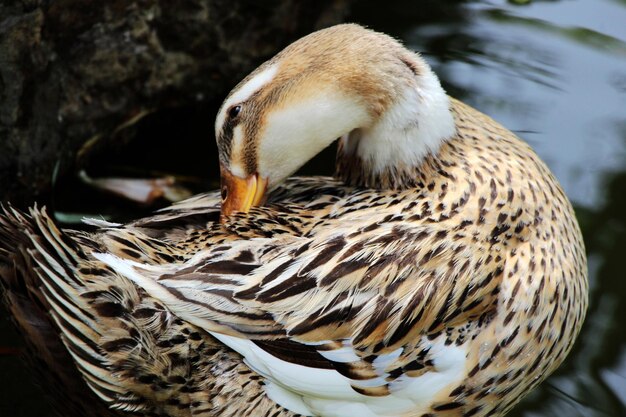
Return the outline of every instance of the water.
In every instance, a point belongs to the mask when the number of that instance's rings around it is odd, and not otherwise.
[[[371,1],[357,1],[348,18],[404,40],[408,46],[421,52],[439,75],[448,92],[496,119],[529,142],[555,173],[575,206],[585,237],[589,257],[590,307],[585,325],[573,352],[563,366],[510,413],[516,417],[547,417],[551,416],[610,417],[626,416],[626,271],[621,264],[626,252],[626,0],[498,1],[428,1],[388,0],[383,3]],[[47,409],[19,363],[13,357],[0,357],[0,380],[8,382],[0,390],[0,415],[25,416],[47,416]],[[191,142],[206,147],[199,152],[179,145],[174,158],[166,145],[162,148],[163,162],[156,168],[173,170],[166,164],[191,152],[206,159],[213,150],[205,142],[212,132],[199,113],[216,110],[209,105],[205,108],[176,113],[164,122],[162,117],[146,120],[142,129],[153,140],[149,133],[178,129],[183,119]],[[83,193],[80,203],[72,200],[77,183],[67,182],[59,187],[56,204],[67,211],[90,212],[95,208],[85,206]],[[305,173],[327,173],[331,171],[333,154],[330,150],[304,168]],[[215,182],[216,167],[188,168],[197,165],[187,163],[180,172],[196,175],[203,170],[211,172],[210,184]],[[15,336],[8,333],[5,319],[0,332],[0,345],[16,345]],[[136,159],[132,146],[116,157],[117,164]],[[104,209],[119,216],[119,202],[112,201]],[[125,216],[134,217],[138,212],[128,213],[128,205],[124,205]],[[141,149],[141,137],[134,149]]]

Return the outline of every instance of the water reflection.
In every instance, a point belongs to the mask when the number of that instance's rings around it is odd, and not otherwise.
[[[492,1],[388,0],[384,4],[374,1],[356,1],[349,19],[401,38],[413,49],[421,51],[437,72],[450,93],[488,114],[526,139],[549,165],[574,203],[582,226],[589,255],[591,302],[587,320],[574,351],[563,367],[513,411],[512,416],[521,417],[575,416],[598,417],[626,415],[626,333],[623,322],[626,317],[626,274],[621,264],[626,248],[626,0],[527,1]],[[207,147],[206,108],[195,115],[182,111],[172,129],[197,124],[188,136],[196,137],[199,147]],[[25,404],[9,391],[0,390],[0,415],[4,404],[19,402],[24,415],[42,415],[46,410],[35,403]],[[331,173],[333,150],[328,150],[303,170],[308,173]],[[11,381],[19,380],[17,369],[9,369],[5,358],[0,358],[0,375]],[[158,121],[146,120],[147,132],[160,131],[166,137],[169,129]],[[16,388],[26,401],[31,393],[21,381]],[[172,161],[170,149],[164,148],[164,160]],[[195,154],[206,155],[211,151],[203,149]],[[0,328],[0,336],[13,338]],[[153,143],[154,135],[145,135]],[[13,406],[11,415],[17,415]]]

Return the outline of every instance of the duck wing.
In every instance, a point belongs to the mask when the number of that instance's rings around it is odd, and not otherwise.
[[[446,230],[436,223],[421,222],[400,216],[391,221],[386,213],[375,215],[368,213],[326,226],[315,233],[298,236],[284,233],[268,238],[250,238],[226,247],[209,248],[182,262],[160,265],[150,265],[107,254],[93,254],[96,258],[132,281],[162,303],[176,316],[209,332],[225,344],[242,354],[250,366],[273,382],[270,393],[276,401],[299,413],[326,415],[342,401],[350,402],[350,412],[357,412],[364,404],[370,411],[387,407],[398,413],[415,408],[415,402],[424,401],[424,408],[440,390],[466,375],[464,342],[468,334],[487,323],[496,309],[498,292],[504,269],[502,249],[497,240],[477,239],[474,235]],[[455,343],[447,344],[445,334],[453,331]]]

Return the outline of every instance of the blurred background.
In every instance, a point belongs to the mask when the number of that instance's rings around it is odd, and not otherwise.
[[[176,44],[185,40],[175,22],[165,21],[162,7],[144,33],[132,25],[128,43],[158,35],[162,45],[167,34],[170,50],[182,49],[189,57],[189,63],[166,66],[161,58],[152,63],[142,49],[128,49],[128,57],[141,56],[142,60],[97,61],[98,51],[108,49],[106,35],[93,44],[95,49],[86,51],[72,39],[75,50],[57,48],[52,55],[29,53],[27,67],[7,44],[15,31],[15,20],[0,26],[0,52],[11,53],[0,58],[0,139],[0,151],[0,198],[25,205],[36,199],[52,207],[59,222],[74,227],[84,215],[123,220],[143,215],[177,197],[218,186],[218,171],[212,126],[217,107],[238,79],[292,40],[319,27],[345,21],[357,22],[403,40],[410,49],[421,52],[437,73],[449,93],[489,115],[526,140],[548,164],[573,202],[585,237],[589,259],[590,307],[582,333],[567,362],[510,414],[515,417],[563,416],[626,417],[626,268],[621,263],[626,257],[626,0],[495,0],[489,1],[389,0],[383,1],[324,1],[313,7],[239,1],[219,2],[235,10],[216,25],[221,53],[207,53],[202,45]],[[42,392],[18,358],[22,344],[3,309],[0,313],[0,416],[50,416]],[[75,26],[78,34],[109,33],[96,15],[79,23],[64,19],[63,10],[53,10],[52,2],[19,2],[0,5],[0,15],[41,16],[42,38],[50,43],[36,48],[49,51],[51,39],[59,46],[71,42],[52,33],[50,21]],[[327,150],[301,170],[307,174],[331,174],[335,150]],[[82,90],[72,90],[71,75],[80,79],[82,60],[86,55],[101,78],[93,84],[80,83]],[[131,74],[134,67],[145,68],[120,82],[125,87],[98,97],[115,76],[108,66],[114,64]],[[27,95],[22,85],[35,85],[28,110],[10,114],[10,97]],[[254,34],[267,28],[246,22],[246,14],[267,15],[278,32],[265,32],[260,41]],[[141,190],[155,191],[148,198],[125,182],[120,191],[110,177],[161,178],[138,183]],[[34,70],[14,79],[6,71],[11,65]],[[155,87],[155,70],[174,80],[164,87]],[[188,9],[185,13],[195,19],[206,10]],[[70,105],[77,96],[83,101],[80,111]],[[134,202],[119,196],[123,193],[143,202]],[[179,13],[185,1],[173,2]],[[27,144],[25,137],[33,138],[37,146]],[[40,132],[49,123],[51,131]],[[208,71],[216,63],[221,69]]]

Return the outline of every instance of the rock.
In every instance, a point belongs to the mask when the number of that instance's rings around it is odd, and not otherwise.
[[[101,145],[112,140],[121,127],[132,130],[135,122],[145,115],[166,109],[206,100],[221,100],[234,84],[258,64],[298,37],[319,28],[339,22],[348,1],[266,1],[262,2],[223,0],[118,0],[98,1],[70,0],[5,0],[0,7],[0,199],[22,205],[47,195],[56,178],[84,165],[86,156],[101,149]]]

